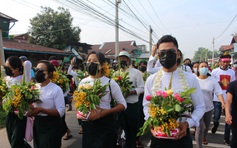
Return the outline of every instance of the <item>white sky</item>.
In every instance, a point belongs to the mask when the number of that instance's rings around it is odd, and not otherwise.
[[[232,34],[237,33],[237,17],[234,19],[237,14],[237,5],[236,0],[125,0],[121,0],[119,12],[119,16],[120,24],[127,29],[140,36],[143,40],[136,38],[121,30],[119,32],[119,41],[131,40],[135,40],[137,44],[145,44],[149,48],[148,42],[142,41],[144,40],[149,41],[149,33],[148,29],[150,24],[154,31],[153,38],[153,43],[156,43],[161,36],[167,34],[172,34],[178,40],[179,46],[185,57],[193,58],[194,53],[200,46],[212,50],[212,41],[215,36],[215,46],[216,51],[222,45],[229,45],[232,38]],[[26,33],[30,25],[29,20],[35,16],[41,10],[40,6],[46,6],[57,10],[58,5],[68,9],[74,19],[73,22],[73,26],[79,26],[82,31],[80,35],[81,41],[90,44],[101,44],[104,42],[110,42],[115,41],[115,27],[109,25],[82,13],[82,9],[76,4],[73,5],[69,2],[84,2],[113,20],[115,19],[115,7],[110,3],[115,3],[115,0],[0,0],[0,12],[1,12],[18,20],[13,28],[11,29],[10,34],[17,34]],[[140,22],[134,17],[133,13],[135,13]]]

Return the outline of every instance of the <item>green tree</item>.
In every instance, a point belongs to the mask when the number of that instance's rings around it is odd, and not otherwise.
[[[29,20],[31,25],[29,29],[30,39],[29,38],[30,43],[38,44],[44,46],[59,49],[65,49],[66,47],[75,43],[78,43],[80,39],[79,35],[81,31],[79,27],[73,27],[72,24],[73,19],[68,9],[64,9],[63,7],[58,7],[58,11],[55,11],[49,7],[41,7],[42,9],[41,13],[38,13],[37,16],[36,16]]]
[[[196,50],[194,57],[193,58],[193,62],[198,61],[207,61],[207,59],[212,59],[212,54],[213,52],[208,50],[207,48],[199,47],[197,52]],[[214,51],[214,58],[217,57],[218,57],[218,53],[215,49]]]

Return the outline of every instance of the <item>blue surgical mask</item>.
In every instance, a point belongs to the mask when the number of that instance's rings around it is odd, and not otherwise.
[[[207,69],[209,68],[203,67],[199,69],[199,73],[204,76],[206,76],[209,70]]]
[[[197,73],[197,68],[193,68],[194,73]]]

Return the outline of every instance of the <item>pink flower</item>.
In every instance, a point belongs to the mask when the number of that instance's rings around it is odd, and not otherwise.
[[[162,92],[161,91],[157,91],[156,94],[156,96],[161,96],[162,94]]]
[[[145,99],[148,101],[149,101],[153,98],[149,95],[148,96],[147,95]]]
[[[166,92],[162,92],[162,95],[165,99],[167,97],[167,93]]]
[[[34,90],[35,88],[35,86],[31,86],[31,90]]]
[[[174,96],[179,102],[183,102],[184,99],[180,97],[181,96],[177,93],[175,93]]]

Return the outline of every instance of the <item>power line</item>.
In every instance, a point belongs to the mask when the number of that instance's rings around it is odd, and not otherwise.
[[[112,19],[105,15],[100,12],[87,4],[85,2],[72,0],[73,1],[67,0],[68,2],[78,6],[82,12],[80,12],[91,17],[93,17],[102,21],[103,22],[112,26],[115,26],[115,22]],[[135,33],[121,25],[120,23],[119,25],[120,29],[137,38],[145,42],[149,42],[145,40],[139,36],[135,34]]]
[[[221,34],[214,39],[216,39],[220,37],[220,36],[224,34],[224,33],[230,26],[233,22],[237,16],[237,14],[236,14],[229,24]]]
[[[149,3],[156,16],[160,22],[161,24],[170,35],[171,33],[170,34],[168,30],[162,22],[155,10],[150,2],[150,0],[148,0]]]

